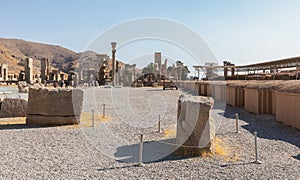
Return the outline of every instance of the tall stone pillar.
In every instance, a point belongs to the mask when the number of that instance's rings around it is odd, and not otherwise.
[[[41,78],[43,84],[48,78],[49,72],[49,62],[48,58],[42,58],[41,61]]]
[[[33,59],[31,58],[26,58],[25,61],[25,79],[28,84],[32,84],[33,82]]]
[[[156,73],[154,74],[158,74],[158,77],[156,77],[160,83],[161,79],[161,74],[162,66],[161,59],[162,55],[161,52],[155,52],[154,59],[154,64],[157,64],[157,69],[155,69]]]
[[[6,64],[2,64],[1,67],[1,71],[2,77],[4,81],[8,80],[8,65]]]

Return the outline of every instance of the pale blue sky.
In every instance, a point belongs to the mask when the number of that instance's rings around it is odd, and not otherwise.
[[[18,0],[3,0],[0,4],[0,15],[1,19],[0,28],[0,37],[9,38],[18,38],[26,40],[60,45],[76,51],[84,51],[90,42],[100,33],[114,25],[133,19],[147,17],[154,17],[170,19],[183,24],[189,27],[199,34],[207,43],[213,51],[219,62],[225,59],[230,60],[238,64],[244,64],[300,55],[300,1],[296,0],[235,0],[203,1],[197,0],[193,1],[155,0],[135,0],[91,1],[79,0],[75,2],[71,0]],[[128,55],[119,54],[119,58],[126,58]],[[133,58],[140,55],[132,55]],[[166,56],[173,56],[169,54]]]

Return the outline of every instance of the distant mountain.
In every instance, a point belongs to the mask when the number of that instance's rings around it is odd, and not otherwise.
[[[104,62],[102,61],[108,57],[104,54],[99,54],[95,52],[91,51],[87,51],[78,53],[60,46],[39,43],[26,41],[18,39],[8,39],[0,38],[0,63],[4,63],[9,65],[9,71],[13,71],[17,74],[20,70],[24,70],[24,62],[27,57],[33,58],[34,62],[35,70],[39,72],[40,64],[40,60],[43,58],[48,58],[50,61],[52,67],[60,69],[66,72],[73,70],[79,67],[82,62],[88,62],[91,68],[99,68],[99,62]]]
[[[78,53],[60,46],[39,43],[26,41],[18,39],[8,39],[0,38],[0,63],[4,63],[9,65],[8,70],[17,73],[24,69],[24,62],[27,57],[33,58],[34,69],[35,73],[40,73],[40,60],[43,58],[48,58],[52,67],[68,72],[71,70],[73,71],[80,67],[95,69],[99,69],[102,65],[103,61],[110,57],[105,54],[99,54],[95,52],[91,51],[80,52]],[[120,61],[120,65],[124,65],[124,63]]]
[[[5,62],[9,64],[10,70],[15,65],[15,61],[18,60],[19,66],[23,67],[25,58],[30,57],[34,59],[34,64],[38,69],[40,66],[40,58],[48,58],[50,61],[52,66],[58,68],[62,69],[65,64],[73,61],[77,53],[75,52],[60,46],[44,44],[40,43],[31,42],[18,39],[8,39],[0,38],[0,50],[5,51],[8,56],[1,53],[1,62]]]
[[[14,72],[18,72],[24,68],[20,65],[19,66],[20,61],[21,60],[17,59],[16,58],[13,52],[12,52],[8,49],[2,45],[0,45],[0,63],[8,64],[9,66],[9,71]]]

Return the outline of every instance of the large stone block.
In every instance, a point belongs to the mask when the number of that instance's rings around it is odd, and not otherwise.
[[[236,100],[237,102],[236,97],[237,92],[236,89],[238,88],[227,86],[226,89],[226,94],[227,92],[226,99],[227,104],[231,105],[232,106],[236,106]]]
[[[273,97],[275,96],[272,96],[273,92],[269,90],[263,89],[250,89],[246,88],[245,91],[245,110],[258,114],[272,114],[273,110],[274,112]]]
[[[215,83],[211,83],[212,95],[212,96],[215,100],[222,101],[226,101],[226,83],[225,81],[223,82],[222,81]]]
[[[226,100],[227,104],[232,105],[230,106],[244,107],[244,99],[245,101],[244,88],[242,87],[237,87],[227,86],[226,89]]]
[[[300,129],[300,118],[299,120],[300,114],[299,108],[300,106],[300,95],[298,94],[292,93],[276,92],[276,120],[283,123],[287,125],[289,125],[298,129]]]
[[[207,96],[207,88],[206,84],[202,83],[200,85],[200,95]]]
[[[197,94],[200,95],[201,95],[201,84],[198,82],[196,82],[196,86]]]
[[[212,84],[209,83],[206,84],[207,88],[207,96],[212,97],[212,92],[215,90],[213,89],[214,87],[210,85]]]
[[[210,115],[214,102],[212,98],[200,96],[183,95],[179,97],[178,103],[177,126],[176,143],[182,145],[182,146],[177,149],[176,154],[183,155],[199,156],[203,150],[211,150],[212,146],[212,142],[215,136],[215,127],[213,118]]]
[[[53,125],[74,124],[78,124],[79,122],[81,112],[82,108],[83,96],[83,91],[78,89],[60,89],[38,88],[30,88],[29,93],[28,108],[26,120],[26,124],[38,124]]]
[[[6,98],[1,102],[0,111],[0,117],[25,117],[27,113],[27,107],[28,103],[27,101],[23,99],[10,98]]]
[[[260,94],[258,90],[256,89],[247,89],[246,87],[245,92],[245,110],[253,113],[259,114],[260,104]]]

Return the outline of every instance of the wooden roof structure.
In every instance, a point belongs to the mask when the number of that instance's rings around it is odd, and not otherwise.
[[[238,71],[248,71],[263,70],[267,70],[285,68],[298,67],[300,64],[300,56],[296,57],[286,58],[285,59],[277,60],[266,62],[259,63],[247,65],[239,66],[197,66],[199,65],[192,66],[196,69],[213,68],[211,69],[226,68],[234,68]]]

